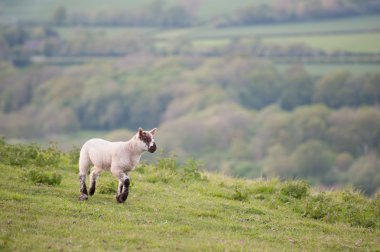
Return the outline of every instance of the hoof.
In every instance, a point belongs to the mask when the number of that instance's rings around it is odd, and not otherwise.
[[[88,195],[84,194],[82,194],[79,198],[79,200],[84,201],[82,200],[87,200],[88,199]]]
[[[89,193],[90,196],[93,196],[95,192],[95,188],[90,188]]]
[[[122,194],[121,194],[119,195],[118,195],[115,197],[117,202],[120,203],[124,203],[126,200],[127,198],[128,197]]]
[[[116,195],[116,197],[115,198],[118,203],[123,203],[123,202],[120,196],[122,195]]]

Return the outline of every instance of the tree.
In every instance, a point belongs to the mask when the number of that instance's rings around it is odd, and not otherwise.
[[[190,25],[191,23],[191,16],[189,12],[183,7],[179,5],[178,5],[171,7],[167,10],[164,13],[162,19],[162,25],[165,27],[185,27]]]
[[[367,80],[370,81],[366,76],[362,75],[354,75],[347,72],[338,71],[326,75],[319,80],[316,85],[313,100],[317,103],[323,103],[330,107],[335,108],[339,108],[345,106],[349,106],[354,107],[359,106],[365,104],[369,104],[374,103],[375,98],[368,94],[368,90],[374,90],[370,82],[366,85]]]
[[[61,5],[59,6],[57,6],[52,15],[50,19],[53,24],[57,25],[61,25],[65,24],[65,23],[67,19],[67,12],[65,7]]]
[[[324,143],[320,141],[316,140],[311,140],[307,142],[298,146],[298,148],[293,152],[291,157],[294,165],[296,166],[295,172],[292,176],[299,176],[316,180],[319,182],[323,182],[327,180],[331,182],[331,178],[328,177],[330,171],[334,164],[333,153],[328,146]]]
[[[278,71],[273,68],[265,66],[255,68],[251,70],[249,83],[246,84],[239,88],[238,93],[242,104],[249,108],[254,108],[259,109],[264,107],[277,101],[280,95],[280,83]]]
[[[358,155],[365,154],[373,150],[380,150],[380,109],[375,107],[364,107],[359,109],[350,109],[346,108],[333,112],[328,119],[329,123],[329,127],[327,132],[329,141],[334,148],[339,151],[346,151],[356,156]]]
[[[371,194],[375,193],[380,187],[380,160],[375,153],[370,153],[370,154],[360,157],[350,168],[347,174],[346,182],[352,183],[356,188],[363,189],[366,193]]]
[[[302,105],[310,104],[312,100],[313,91],[314,85],[313,80],[303,66],[297,65],[287,70],[284,77],[285,78],[283,84],[281,88],[282,92],[280,99],[280,103],[281,107],[287,110],[291,110],[296,107]]]

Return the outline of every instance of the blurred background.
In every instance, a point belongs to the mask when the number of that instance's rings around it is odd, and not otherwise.
[[[110,140],[127,140],[141,127],[147,129],[158,127],[157,142],[161,151],[172,153],[182,160],[192,158],[203,161],[204,169],[239,177],[255,178],[262,177],[303,178],[316,185],[328,188],[352,185],[371,195],[380,188],[380,1],[376,0],[187,0],[55,0],[0,0],[0,135],[10,142],[36,142],[42,144],[54,141],[63,149],[81,146],[88,138],[101,137]]]

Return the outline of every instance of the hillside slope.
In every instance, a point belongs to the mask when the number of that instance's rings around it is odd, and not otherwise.
[[[126,204],[117,204],[113,195],[117,185],[115,180],[107,173],[101,174],[96,194],[85,202],[78,202],[78,185],[76,161],[77,151],[66,154],[60,152],[53,146],[46,150],[41,149],[37,146],[8,145],[0,142],[0,232],[0,250],[5,251],[35,251],[58,250],[81,251],[123,250],[162,251],[250,251],[254,250],[275,251],[339,251],[343,250],[370,251],[380,250],[380,242],[378,238],[380,234],[380,198],[369,199],[352,190],[321,193],[311,189],[304,181],[289,181],[285,183],[275,180],[239,180],[215,174],[204,174],[198,171],[199,164],[192,160],[180,166],[171,156],[158,158],[154,165],[142,164],[131,174],[132,189]]]

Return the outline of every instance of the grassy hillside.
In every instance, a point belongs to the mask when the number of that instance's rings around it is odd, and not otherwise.
[[[297,181],[281,182],[277,180],[239,180],[217,174],[207,174],[199,171],[199,164],[193,160],[180,165],[171,157],[159,157],[154,164],[142,164],[131,174],[132,186],[130,196],[125,204],[117,204],[114,198],[116,182],[107,172],[101,175],[95,195],[86,202],[78,202],[77,151],[66,154],[58,152],[53,146],[46,150],[33,145],[24,146],[20,145],[14,146],[0,143],[0,209],[0,250],[5,251],[31,251],[54,250],[87,251],[117,250],[168,251],[178,250],[185,251],[292,251],[296,250],[311,251],[374,251],[380,249],[380,242],[378,238],[380,234],[380,198],[369,199],[352,190],[321,192],[310,188],[305,182]]]

